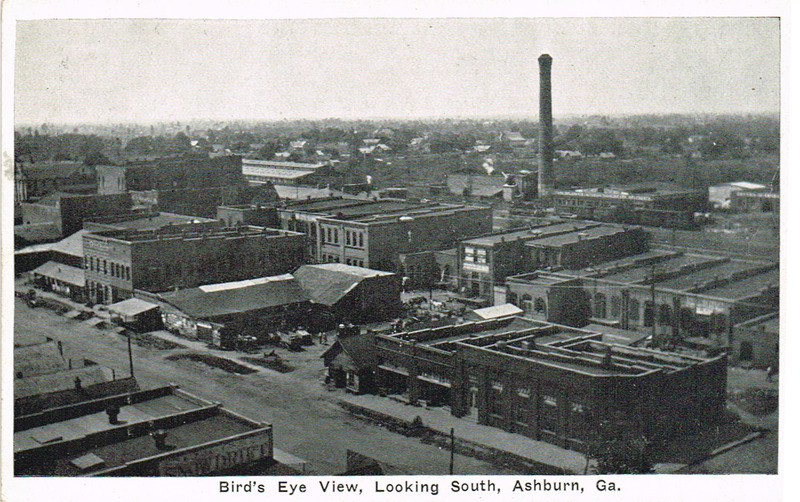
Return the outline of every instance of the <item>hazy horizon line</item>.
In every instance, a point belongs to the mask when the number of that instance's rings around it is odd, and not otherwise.
[[[43,125],[60,127],[115,125],[130,126],[140,126],[161,125],[179,123],[183,124],[216,122],[229,123],[274,124],[298,122],[433,122],[453,120],[468,121],[539,121],[538,115],[496,115],[492,116],[478,115],[432,115],[415,117],[388,116],[338,117],[249,118],[211,118],[155,119],[151,121],[121,120],[74,121],[15,122],[14,128],[39,127]],[[781,111],[761,111],[759,112],[698,112],[694,113],[674,112],[615,113],[557,114],[553,116],[554,121],[567,119],[612,118],[616,119],[633,118],[685,117],[690,118],[759,117],[780,118]]]

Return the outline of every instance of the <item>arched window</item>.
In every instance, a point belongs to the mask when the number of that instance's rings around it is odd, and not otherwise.
[[[602,293],[598,293],[594,295],[594,308],[593,313],[594,317],[601,318],[606,318],[606,301],[605,297]]]
[[[532,298],[530,295],[526,294],[522,296],[522,305],[521,307],[524,311],[529,312],[532,310]]]
[[[540,298],[536,298],[534,302],[534,311],[542,313],[546,313],[547,308],[544,299]]]
[[[655,319],[655,308],[653,302],[647,300],[644,305],[644,326],[653,326]]]
[[[640,308],[639,302],[635,299],[631,298],[629,301],[629,319],[633,321],[638,321],[640,316],[639,311],[639,306]]]
[[[518,296],[516,293],[508,291],[507,296],[507,303],[513,304],[514,305],[518,305]]]

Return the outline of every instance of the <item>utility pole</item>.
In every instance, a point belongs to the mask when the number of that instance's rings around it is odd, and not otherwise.
[[[127,338],[128,354],[129,358],[130,376],[134,378],[134,371],[132,355],[131,336],[130,332],[127,333]]]
[[[455,448],[454,439],[454,428],[451,427],[450,434],[450,442],[451,446],[450,453],[450,457],[449,474],[452,475],[454,474],[454,452]]]
[[[651,294],[652,316],[652,335],[653,343],[655,343],[657,334],[656,326],[657,312],[655,297],[655,262],[651,264],[650,290]]]

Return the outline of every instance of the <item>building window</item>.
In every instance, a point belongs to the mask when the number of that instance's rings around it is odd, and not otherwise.
[[[351,234],[349,230],[345,230],[345,242],[347,246],[350,246],[351,244]]]
[[[464,261],[467,262],[474,262],[475,260],[475,255],[474,257],[475,252],[474,248],[469,247],[465,247],[464,250]]]
[[[594,297],[594,310],[593,315],[598,318],[606,318],[606,301],[605,296],[601,293],[597,293]]]
[[[611,298],[611,303],[610,310],[611,318],[616,319],[620,317],[621,305],[621,299],[615,296]]]
[[[512,305],[517,305],[519,300],[518,301],[518,296],[516,293],[508,291],[507,296],[507,303],[514,304]]]
[[[530,312],[532,309],[532,298],[529,294],[524,294],[522,297],[522,303],[521,308],[526,312]]]
[[[333,233],[334,241],[335,244],[338,244],[339,241],[338,236],[339,238],[338,229],[333,229]]]
[[[331,228],[328,228],[326,229],[327,237],[325,240],[327,242],[333,242],[332,239],[332,232]]]
[[[639,321],[639,302],[634,299],[630,299],[629,304],[629,319],[633,321]]]
[[[363,233],[359,232],[358,237],[359,243],[359,247],[363,249],[364,245]]]
[[[108,265],[106,260],[103,260],[103,270],[102,270],[105,275],[108,275]]]
[[[487,263],[487,253],[485,249],[476,249],[475,259],[476,263]]]
[[[654,304],[650,301],[646,301],[644,305],[644,326],[653,326],[655,319],[655,311]]]
[[[547,308],[544,299],[540,298],[536,298],[534,302],[534,311],[537,312],[542,313],[546,313]]]

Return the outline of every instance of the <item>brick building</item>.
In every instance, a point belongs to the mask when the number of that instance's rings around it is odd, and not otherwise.
[[[551,224],[523,230],[516,230],[464,240],[458,246],[458,264],[459,286],[465,293],[492,299],[495,287],[503,285],[506,277],[543,268],[576,268],[611,259],[643,252],[647,248],[648,236],[641,228],[604,225],[598,223],[578,221],[574,222]]]
[[[527,316],[580,327],[594,321],[630,329],[652,330],[660,343],[695,338],[714,342],[717,347],[728,347],[732,327],[745,320],[778,310],[780,276],[777,262],[760,262],[664,249],[655,249],[648,252],[582,269],[553,272],[538,272],[508,277],[506,281],[506,300],[524,309]]]
[[[663,352],[604,342],[602,332],[584,330],[517,317],[504,318],[401,333],[375,335],[374,355],[376,387],[389,394],[404,394],[410,402],[424,401],[429,405],[448,405],[455,416],[474,415],[479,423],[493,426],[580,451],[587,440],[591,440],[601,422],[613,420],[651,438],[670,436],[687,430],[698,431],[721,420],[725,407],[726,357],[702,358]]]
[[[22,203],[21,206],[24,225],[44,223],[52,223],[60,233],[62,237],[66,237],[83,228],[84,220],[96,217],[127,213],[131,211],[132,205],[131,195],[124,193],[83,195],[60,193],[55,193],[44,197],[35,203]]]
[[[84,266],[89,297],[92,302],[111,303],[131,297],[134,289],[156,292],[281,274],[292,271],[305,262],[305,237],[300,233],[249,226],[214,228],[196,231],[182,227],[173,228],[168,226],[153,230],[123,230],[89,233],[84,236]]]
[[[96,166],[98,193],[121,193],[129,190],[138,191],[234,186],[247,184],[242,175],[242,158],[237,156],[223,156],[213,157],[203,154],[189,154],[173,157],[165,157],[147,161],[133,162],[124,166]]]
[[[379,270],[396,271],[401,269],[400,254],[423,251],[431,251],[451,248],[461,240],[492,231],[492,208],[485,207],[432,203],[414,203],[394,201],[378,201],[369,204],[339,209],[334,216],[318,218],[317,238],[320,261],[350,264]]]
[[[707,210],[708,202],[708,194],[706,190],[682,188],[668,184],[661,183],[646,185],[631,185],[615,187],[589,188],[570,190],[553,190],[552,195],[553,205],[558,212],[575,214],[579,217],[592,220],[690,229],[695,227],[693,216],[694,212]]]

